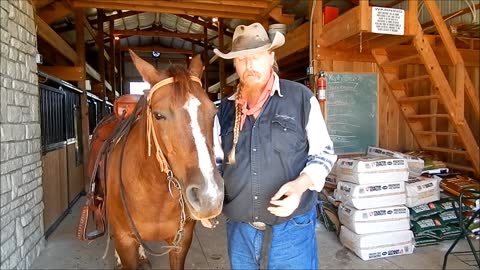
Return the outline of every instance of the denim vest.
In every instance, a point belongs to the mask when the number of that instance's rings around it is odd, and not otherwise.
[[[273,225],[284,222],[292,217],[306,212],[312,208],[316,202],[317,192],[309,190],[304,192],[299,206],[290,217],[278,217],[270,213],[267,209],[270,205],[269,201],[282,185],[297,178],[307,163],[309,145],[305,128],[309,120],[311,91],[301,84],[286,80],[280,80],[281,97],[276,93],[267,99],[257,119],[252,116],[248,116],[240,133],[238,143],[236,147],[236,164],[228,164],[228,156],[233,144],[233,132],[235,108],[235,101],[226,99],[222,100],[218,114],[221,130],[222,148],[225,156],[222,166],[223,176],[225,183],[225,196],[223,212],[230,220],[237,222],[247,222],[258,221]]]

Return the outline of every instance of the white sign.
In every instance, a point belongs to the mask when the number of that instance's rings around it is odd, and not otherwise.
[[[404,35],[405,21],[405,11],[401,9],[397,9],[380,7],[372,7],[372,24],[371,28],[373,33],[385,34],[400,35]]]

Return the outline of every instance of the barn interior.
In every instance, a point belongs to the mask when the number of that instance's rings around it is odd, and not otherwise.
[[[133,64],[129,49],[159,69],[165,68],[172,64],[188,65],[193,56],[201,55],[205,68],[202,81],[209,98],[216,103],[234,93],[238,78],[232,61],[219,58],[212,52],[214,48],[229,52],[236,26],[260,22],[270,34],[279,31],[285,34],[286,44],[275,51],[279,77],[305,84],[317,98],[321,95],[320,82],[326,78],[326,98],[318,100],[339,157],[347,159],[365,156],[376,149],[388,157],[403,158],[408,161],[423,160],[418,174],[436,174],[441,178],[435,185],[438,199],[462,200],[461,193],[467,189],[480,190],[480,22],[480,0],[172,0],[1,0],[1,127],[2,167],[1,206],[2,254],[0,268],[34,269],[105,268],[114,265],[113,260],[101,260],[106,236],[91,244],[76,240],[73,231],[90,182],[87,167],[89,147],[95,128],[103,118],[114,113],[114,102],[123,95],[140,94],[148,88]],[[340,223],[333,229],[327,225],[319,226],[318,241],[329,240],[319,246],[321,269],[385,269],[437,269],[442,267],[444,256],[455,238],[429,242],[430,246],[416,247],[411,261],[404,256],[367,260],[360,259],[343,246],[334,233],[340,229]],[[212,245],[207,240],[226,235],[221,225],[218,233],[196,227],[192,254],[187,259],[189,269],[229,268],[224,238]],[[463,256],[449,256],[449,268],[479,269],[478,227],[475,232],[461,229],[455,235],[462,239],[457,249],[467,250]],[[322,194],[322,200],[333,207],[334,217],[319,218],[319,223],[338,222],[338,205],[334,193],[339,183],[331,176]],[[470,193],[473,213],[478,215],[479,199]],[[158,258],[154,267],[167,268],[167,261]],[[477,240],[477,246],[468,245],[467,237]],[[478,217],[471,220],[478,225]],[[342,87],[345,92],[334,92]]]

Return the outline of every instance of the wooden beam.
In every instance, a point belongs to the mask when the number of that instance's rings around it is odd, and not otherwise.
[[[279,23],[288,25],[294,22],[295,15],[286,14],[283,14],[281,6],[276,6],[269,14],[269,16]]]
[[[49,24],[49,25],[65,17],[73,12],[71,8],[63,1],[55,1],[44,7],[39,9],[37,9],[37,15],[45,21],[45,23]]]
[[[43,72],[56,77],[63,80],[68,81],[76,81],[85,80],[85,74],[84,69],[83,67],[75,66],[48,66],[38,65],[38,69]]]
[[[73,62],[77,62],[77,53],[72,49],[68,43],[64,40],[44,21],[37,15],[35,15],[35,18],[37,26],[37,31],[38,35],[54,48],[68,59]]]
[[[89,144],[89,112],[88,108],[86,84],[85,80],[81,80],[77,82],[78,89],[84,90],[80,98],[81,107],[80,109],[82,130],[81,134],[81,140],[83,155],[83,170],[84,176],[83,175],[85,191],[88,191],[90,187],[89,185],[90,181],[90,176],[88,173]],[[83,71],[83,76],[81,77],[86,77],[85,73],[86,67],[85,55],[84,24],[84,13],[83,9],[74,9],[75,22],[76,48],[77,56],[74,62],[76,66],[82,67]]]
[[[254,19],[258,21],[263,21],[264,18],[267,18],[272,10],[280,4],[280,0],[271,0],[270,4]]]
[[[220,92],[220,99],[224,97],[225,96],[224,89],[225,91],[226,82],[225,65],[225,61],[223,58],[219,58],[219,72]],[[223,18],[218,18],[218,23],[219,43],[219,50],[223,51],[224,49],[224,38],[223,31],[224,27]]]
[[[34,7],[38,10],[48,5],[53,2],[55,1],[53,0],[32,0]]]
[[[309,47],[309,23],[307,22],[298,27],[293,31],[286,34],[286,40],[285,44],[281,47],[275,50],[275,54],[277,61],[278,61],[290,55],[303,50]]]
[[[121,47],[121,51],[127,51],[130,49],[134,51],[145,52],[149,52],[156,51],[162,53],[168,53],[181,54],[192,55],[192,51],[187,49],[180,49],[163,47],[155,46],[131,46],[127,47]]]
[[[87,74],[93,78],[91,79],[97,80],[95,81],[100,81],[100,75],[92,66],[87,63],[85,65],[85,69]]]
[[[232,6],[234,7],[241,6],[255,8],[266,8],[269,6],[270,0],[218,0],[180,0],[178,1],[197,3],[207,4],[220,5]]]
[[[101,109],[102,117],[106,117],[106,103],[105,105],[107,95],[105,86],[106,80],[106,67],[104,54],[105,50],[104,35],[104,30],[103,23],[104,25],[105,14],[103,10],[97,8],[97,15],[98,19],[97,26],[97,32],[95,38],[97,47],[99,52],[97,57],[97,61],[98,71],[100,75],[99,89],[100,91],[99,96],[102,100],[102,104]]]
[[[468,67],[480,67],[480,62],[477,60],[480,59],[480,50],[461,49],[457,49],[462,57],[465,61],[464,64]],[[409,45],[396,45],[398,46],[387,47],[388,54],[397,57],[392,60],[416,54],[418,52]],[[447,52],[445,48],[437,46],[432,48],[440,64],[440,65],[444,65],[453,66],[454,65],[450,59]],[[407,63],[411,64],[424,64],[417,58],[412,60]]]
[[[352,36],[357,35],[361,31],[360,24],[360,7],[358,6],[351,9],[340,16],[333,21],[323,26],[323,30],[319,39],[320,45],[324,47],[328,47],[340,41]]]
[[[114,15],[106,16],[106,20],[115,20],[131,16],[137,15],[143,13],[143,12],[136,11],[132,11],[120,12],[117,11],[118,13]],[[97,19],[89,20],[89,23],[93,25],[97,25],[98,23],[98,17]]]
[[[239,79],[239,77],[237,73],[235,73],[226,78],[226,84],[229,85],[235,81]],[[208,88],[208,92],[211,93],[217,93],[220,89],[220,82],[217,83],[209,87]]]
[[[193,16],[178,14],[177,16],[191,21],[209,29],[214,31],[218,31],[218,27],[213,24],[214,23],[203,21]],[[231,37],[233,37],[233,33],[226,31],[226,29],[224,29],[224,35]]]
[[[137,30],[114,30],[112,35],[119,36],[139,36],[160,37],[169,37],[186,38],[199,39],[203,39],[204,35],[203,33],[182,33],[163,31],[157,31]]]
[[[446,15],[442,17],[442,20],[445,21],[449,20],[456,17],[472,12],[471,11],[469,7],[462,9],[452,13]],[[421,25],[423,29],[433,26],[435,24],[433,20],[426,22]],[[480,4],[477,4],[474,6],[476,10],[480,9]]]
[[[150,12],[158,12],[174,14],[195,15],[202,16],[215,17],[232,18],[249,20],[253,20],[256,18],[256,14],[237,13],[233,7],[228,11],[223,12],[208,10],[188,9],[184,8],[166,7],[158,7],[150,5],[141,5],[136,2],[128,1],[131,3],[104,2],[95,1],[91,0],[80,0],[73,2],[73,7],[94,8],[117,10],[128,10]]]

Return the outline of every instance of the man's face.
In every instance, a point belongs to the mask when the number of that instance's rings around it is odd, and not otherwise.
[[[240,80],[244,85],[249,86],[256,86],[258,85],[263,86],[267,82],[270,77],[271,71],[274,61],[274,52],[263,52],[261,53],[255,54],[247,56],[235,58],[234,61],[235,67]]]

